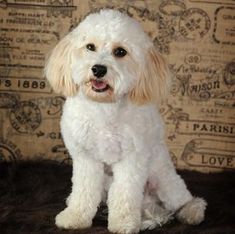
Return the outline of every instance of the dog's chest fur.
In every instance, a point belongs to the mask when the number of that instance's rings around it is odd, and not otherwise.
[[[141,142],[145,141],[148,145],[148,139],[139,139],[148,137],[148,132],[150,133],[149,129],[153,128],[150,115],[143,110],[123,104],[118,105],[112,104],[103,104],[91,102],[84,103],[85,100],[81,101],[74,99],[70,99],[65,102],[64,111],[61,123],[62,133],[69,151],[76,151],[70,154],[80,154],[77,152],[85,152],[87,156],[94,158],[109,165],[120,160],[130,152],[135,151],[138,146],[141,147],[139,141]]]

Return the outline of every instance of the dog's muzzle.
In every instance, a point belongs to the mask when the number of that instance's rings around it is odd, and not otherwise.
[[[97,64],[91,68],[93,74],[95,78],[93,79],[91,79],[92,90],[96,92],[103,92],[107,91],[110,87],[107,82],[103,79],[102,79],[105,75],[107,72],[107,67],[103,65]]]

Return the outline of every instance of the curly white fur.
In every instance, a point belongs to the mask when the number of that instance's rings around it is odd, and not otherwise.
[[[159,102],[166,94],[169,87],[170,79],[169,70],[163,58],[155,49],[150,39],[137,22],[126,15],[114,10],[103,10],[97,13],[87,16],[83,22],[58,43],[46,64],[45,72],[48,79],[55,91],[65,94],[67,98],[63,110],[61,129],[64,141],[73,160],[72,192],[67,200],[67,208],[56,216],[56,226],[63,228],[85,228],[90,226],[104,194],[107,193],[107,204],[109,209],[108,222],[108,227],[111,232],[118,233],[138,233],[140,229],[153,228],[158,225],[162,225],[171,219],[173,213],[179,211],[179,219],[192,224],[200,223],[203,219],[206,203],[202,200],[193,198],[182,179],[177,175],[164,142],[164,125],[155,103]],[[96,77],[91,68],[97,63],[107,68],[107,72],[101,77]],[[124,49],[127,53],[123,56],[119,57],[115,55],[115,48]],[[109,168],[109,174],[105,173],[104,168]]]

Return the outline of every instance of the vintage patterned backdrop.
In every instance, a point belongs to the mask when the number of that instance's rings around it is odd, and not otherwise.
[[[0,161],[15,161],[25,159],[57,160],[61,162],[69,161],[68,155],[61,138],[59,123],[62,108],[65,98],[54,94],[43,76],[42,72],[46,55],[64,35],[75,27],[88,12],[93,12],[105,7],[114,8],[126,12],[138,20],[150,35],[159,51],[168,59],[174,78],[170,96],[166,103],[160,108],[166,124],[167,132],[166,137],[174,163],[180,168],[185,168],[206,171],[214,171],[235,168],[235,97],[235,2],[231,0],[165,0],[161,1],[153,0],[140,1],[80,0],[0,0],[0,146]]]

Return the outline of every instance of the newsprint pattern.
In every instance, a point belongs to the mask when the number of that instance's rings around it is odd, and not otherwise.
[[[211,1],[195,0],[132,1],[92,0],[88,1],[76,0],[0,0],[0,146],[0,161],[13,161],[33,159],[54,160],[61,162],[70,162],[69,156],[64,146],[59,129],[59,121],[65,97],[54,94],[43,76],[43,68],[46,55],[64,35],[70,31],[90,12],[94,12],[105,7],[117,9],[127,13],[135,18],[141,23],[152,38],[157,48],[166,58],[174,75],[170,96],[160,109],[165,121],[167,132],[166,137],[172,158],[177,167],[203,171],[217,171],[235,168],[235,22],[235,2],[231,0],[215,0]]]

